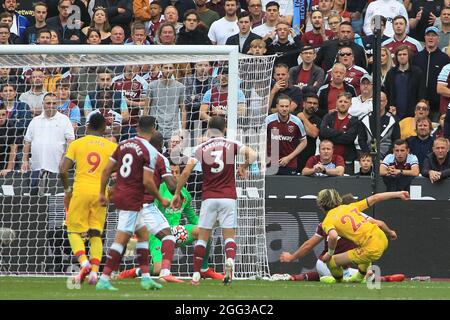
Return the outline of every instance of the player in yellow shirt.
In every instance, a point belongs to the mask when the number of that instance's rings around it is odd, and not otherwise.
[[[322,261],[326,262],[329,269],[334,278],[328,279],[331,283],[342,280],[343,272],[342,266],[348,265],[352,263],[358,265],[358,272],[348,279],[349,282],[362,282],[371,263],[379,259],[387,248],[388,244],[387,236],[392,240],[398,239],[396,233],[387,226],[383,221],[372,218],[361,212],[378,202],[391,199],[396,199],[409,200],[409,193],[405,191],[379,193],[357,202],[346,205],[342,205],[342,200],[338,192],[334,189],[325,189],[320,191],[317,197],[317,206],[327,215],[322,223],[322,228],[328,236],[328,252],[322,257]],[[337,244],[338,236],[346,238],[356,244],[357,248],[335,255],[333,254]]]
[[[99,266],[102,257],[103,247],[101,236],[103,231],[106,218],[107,208],[98,203],[98,193],[100,189],[101,175],[117,145],[103,137],[106,126],[105,118],[99,113],[92,113],[88,119],[86,136],[75,140],[70,144],[64,159],[61,165],[60,176],[65,192],[65,205],[68,209],[66,220],[68,236],[71,247],[81,266],[80,273],[73,279],[77,283],[82,283],[85,277],[89,274],[89,284],[96,284],[98,276]],[[68,172],[76,163],[73,191],[69,185]],[[88,237],[90,245],[90,260],[88,260],[84,243]]]

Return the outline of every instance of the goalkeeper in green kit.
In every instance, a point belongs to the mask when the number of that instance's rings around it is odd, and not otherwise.
[[[164,215],[168,221],[176,240],[176,247],[183,247],[192,244],[198,237],[198,229],[197,225],[199,217],[195,212],[191,205],[192,197],[185,187],[180,191],[184,199],[183,203],[179,209],[164,208],[159,201],[155,200],[155,204]],[[150,274],[159,275],[162,260],[161,245],[161,241],[153,235],[149,235],[149,248],[153,262],[150,266]],[[224,275],[216,272],[208,265],[208,259],[210,250],[211,240],[207,244],[205,259],[202,266],[201,273],[202,278],[210,278],[216,280],[223,280]],[[123,271],[119,274],[118,279],[133,278],[142,276],[139,268],[135,268]],[[169,190],[165,182],[160,185],[159,192],[162,197],[170,201],[174,196]],[[171,165],[172,172],[177,179],[181,171],[178,165]],[[183,214],[185,215],[189,223],[185,225],[179,225]]]

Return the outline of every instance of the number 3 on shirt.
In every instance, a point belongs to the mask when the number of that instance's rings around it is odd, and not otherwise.
[[[94,173],[95,171],[98,167],[100,165],[101,159],[100,155],[96,152],[90,152],[87,156],[86,160],[89,165],[92,166],[89,170],[88,173]]]
[[[220,150],[216,151],[212,151],[211,154],[211,155],[215,157],[214,160],[214,164],[218,164],[218,167],[216,168],[211,168],[211,172],[213,173],[217,173],[221,172],[224,168],[224,163],[222,159],[223,151],[224,150]]]

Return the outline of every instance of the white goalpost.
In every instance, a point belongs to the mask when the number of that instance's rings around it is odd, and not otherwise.
[[[257,57],[239,54],[236,46],[148,46],[82,45],[64,46],[42,45],[11,45],[2,47],[0,54],[0,96],[4,106],[0,106],[0,275],[41,276],[69,276],[76,270],[77,262],[70,249],[64,224],[63,190],[58,173],[45,167],[45,159],[38,162],[30,155],[31,170],[22,170],[24,137],[31,120],[42,112],[42,99],[44,92],[53,92],[58,97],[59,111],[69,116],[76,138],[84,136],[86,116],[93,111],[102,112],[107,119],[109,138],[118,142],[134,135],[137,120],[141,114],[154,115],[165,142],[163,150],[174,164],[179,164],[204,137],[206,126],[204,114],[225,114],[227,121],[227,138],[238,140],[259,152],[259,159],[250,166],[248,179],[242,180],[237,177],[238,206],[237,249],[235,278],[251,279],[269,276],[265,229],[264,168],[266,149],[266,134],[265,119],[267,115],[274,56]],[[188,277],[192,275],[193,245],[176,249],[171,271],[175,276]],[[217,272],[223,272],[224,254],[220,228],[215,228],[209,263]],[[187,188],[192,197],[192,206],[198,215],[200,209],[202,172],[198,168],[189,180]],[[118,218],[111,204],[103,237],[105,254],[113,239]],[[121,269],[134,267],[136,262],[134,249],[131,244],[123,257]],[[46,137],[38,144],[53,147],[57,137]]]

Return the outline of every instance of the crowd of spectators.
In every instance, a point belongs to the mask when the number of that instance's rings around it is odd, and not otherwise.
[[[410,178],[422,174],[434,182],[449,176],[450,100],[450,45],[450,0],[312,0],[307,12],[304,30],[296,31],[294,0],[58,0],[26,1],[2,0],[0,18],[0,45],[24,44],[175,45],[238,45],[240,53],[251,55],[276,55],[268,109],[268,166],[278,167],[278,174],[315,176],[370,175],[375,165],[379,167],[389,189],[403,189]],[[15,169],[29,170],[29,152],[33,153],[31,169],[59,172],[57,166],[41,166],[45,158],[36,159],[45,151],[40,150],[42,135],[58,130],[52,142],[64,145],[79,134],[90,111],[101,112],[108,118],[108,131],[117,142],[134,135],[138,117],[145,113],[155,116],[165,141],[169,142],[179,129],[203,130],[211,115],[227,115],[228,69],[203,61],[186,65],[169,63],[142,66],[22,69],[0,68],[0,175],[5,175]],[[376,116],[373,109],[373,66],[381,67],[380,138],[376,137]],[[380,62],[373,60],[374,20],[380,14],[383,36]],[[242,87],[238,92],[238,118],[245,118],[249,91]],[[377,142],[380,142],[381,164],[374,163]],[[59,145],[51,150],[53,162],[62,150]],[[70,123],[74,136],[60,128]],[[59,114],[67,116],[69,121],[61,120]]]

